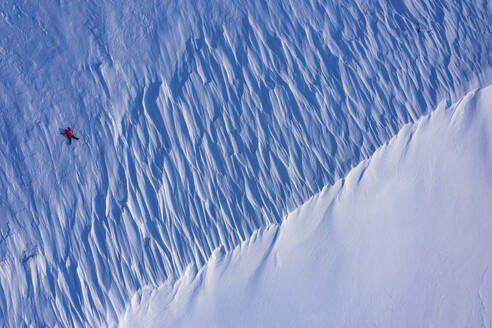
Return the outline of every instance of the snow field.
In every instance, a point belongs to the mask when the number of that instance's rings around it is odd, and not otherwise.
[[[416,120],[443,102],[449,105],[466,91],[490,82],[491,47],[490,6],[486,2],[450,1],[279,1],[271,4],[260,1],[186,1],[174,2],[19,1],[7,0],[0,2],[0,194],[0,325],[15,327],[34,326],[65,327],[106,326],[116,322],[135,292],[180,279],[188,266],[202,267],[217,247],[229,252],[260,228],[281,222],[283,217],[327,185],[331,185],[387,141],[405,124]],[[81,139],[70,148],[58,131],[70,125]]]

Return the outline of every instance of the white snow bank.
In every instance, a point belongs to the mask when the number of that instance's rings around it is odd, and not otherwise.
[[[251,240],[224,256],[218,251],[195,277],[191,271],[174,286],[167,285],[134,298],[133,305],[122,321],[121,327],[446,327],[492,327],[492,176],[492,86],[470,93],[454,106],[437,110],[414,125],[407,126],[394,138],[332,187],[326,188],[290,215],[283,224],[255,234]]]

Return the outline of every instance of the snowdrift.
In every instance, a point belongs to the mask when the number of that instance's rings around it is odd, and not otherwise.
[[[104,327],[118,319],[133,294],[145,286],[154,287],[181,277],[190,264],[200,268],[220,246],[229,252],[258,229],[276,223],[327,185],[333,183],[391,138],[402,127],[434,109],[441,100],[451,104],[465,92],[490,81],[492,39],[491,2],[423,0],[247,1],[199,0],[167,1],[79,1],[1,0],[0,5],[0,249],[0,326]],[[79,139],[70,148],[58,131],[70,125]]]
[[[148,290],[133,299],[133,305],[122,321],[121,327],[133,327],[140,325],[147,327],[492,327],[492,199],[492,86],[471,92],[451,108],[441,108],[414,124],[405,127],[397,136],[350,172],[347,177],[326,188],[288,216],[283,223],[254,234],[252,238],[229,254],[217,251],[205,267],[195,276],[191,271],[173,286],[166,285],[157,290]]]

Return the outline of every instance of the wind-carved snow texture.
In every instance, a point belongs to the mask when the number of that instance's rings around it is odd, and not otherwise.
[[[65,1],[57,3],[32,1],[25,3],[9,0],[0,3],[0,112],[0,321],[5,326],[94,326],[112,324],[136,290],[178,278],[188,265],[201,266],[219,245],[228,251],[257,229],[281,221],[283,216],[327,184],[331,184],[395,134],[405,123],[412,122],[449,96],[448,103],[468,89],[490,80],[491,5],[484,2],[399,1],[267,2],[182,1],[174,3],[120,1],[116,3]],[[69,125],[81,139],[69,147],[58,131]]]

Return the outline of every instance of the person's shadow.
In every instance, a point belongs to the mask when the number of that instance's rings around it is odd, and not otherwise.
[[[68,138],[67,138],[65,134],[64,136],[65,130],[66,128],[62,128],[58,130],[59,134],[63,136],[64,138],[65,140],[66,138],[66,143],[69,144]]]

